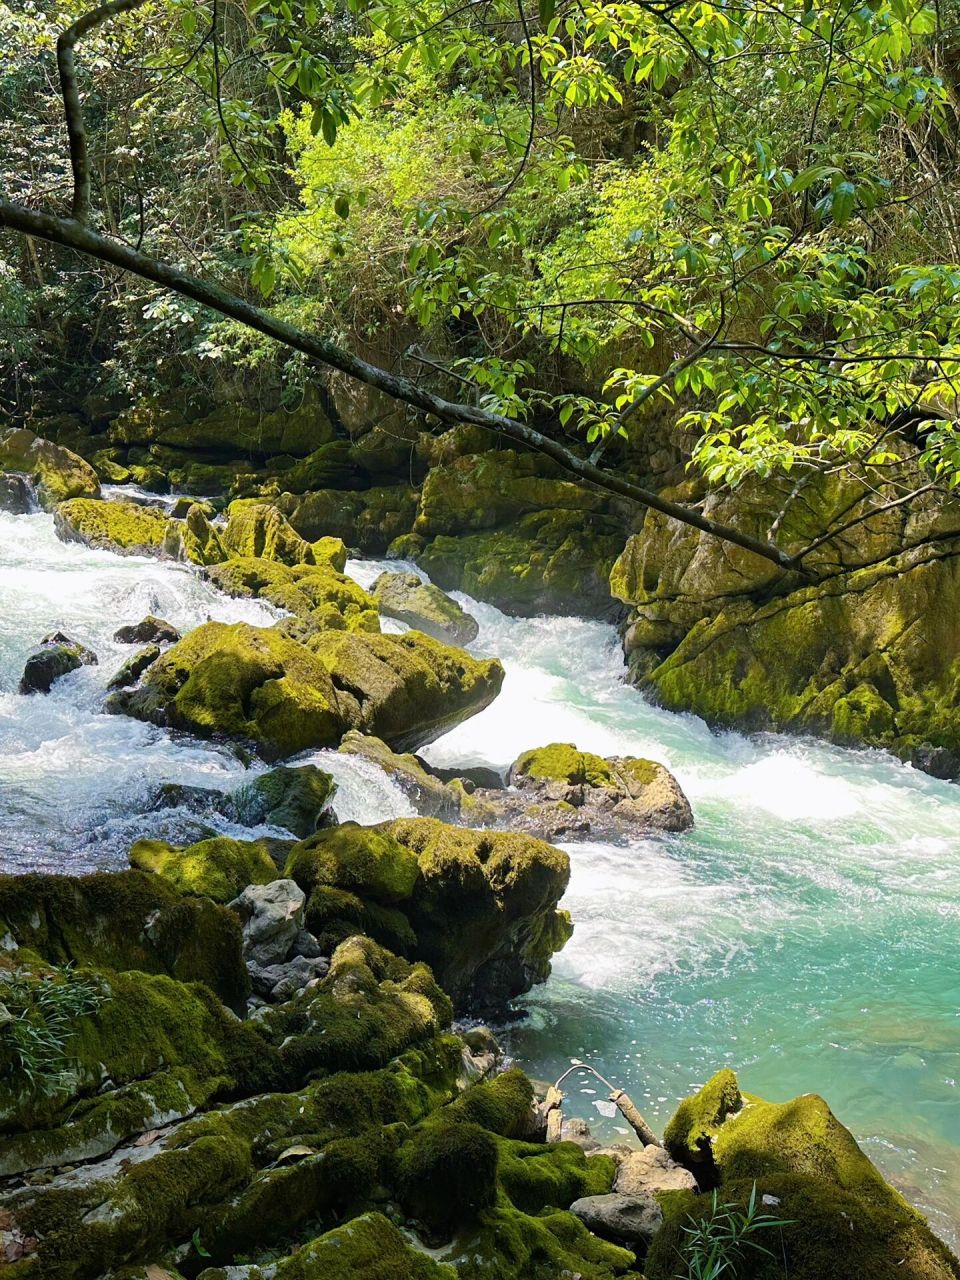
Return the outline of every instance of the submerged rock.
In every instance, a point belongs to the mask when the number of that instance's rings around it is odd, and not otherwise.
[[[372,583],[371,592],[384,616],[394,618],[439,640],[460,645],[469,644],[478,637],[479,626],[475,619],[465,612],[458,603],[433,584],[422,582],[414,573],[384,572]]]
[[[165,644],[174,643],[181,638],[181,633],[169,622],[148,614],[139,623],[120,627],[114,634],[113,638],[117,643],[130,644]]]
[[[776,1230],[776,1256],[791,1280],[822,1280],[826,1276],[868,1276],[891,1280],[953,1280],[960,1275],[960,1264],[917,1212],[883,1178],[821,1097],[809,1093],[785,1104],[775,1104],[741,1093],[734,1073],[724,1069],[695,1096],[683,1102],[664,1133],[669,1154],[693,1168],[702,1185],[717,1185],[720,1202],[744,1209],[753,1194],[783,1223]],[[711,1198],[680,1191],[661,1195],[665,1223],[650,1252],[644,1271],[649,1280],[667,1280],[675,1275],[677,1252],[689,1227],[711,1213]]]
[[[243,785],[229,796],[229,808],[236,821],[250,827],[263,823],[284,828],[300,839],[310,836],[321,825],[336,791],[336,784],[330,775],[311,764],[293,767],[279,766]]]
[[[39,437],[25,428],[12,428],[0,434],[0,472],[15,472],[24,474],[31,480],[41,504],[48,510],[67,499],[78,498],[99,498],[100,485],[95,471],[83,458],[67,449]]]
[[[48,693],[54,682],[63,676],[86,665],[96,665],[98,660],[96,654],[85,646],[60,632],[55,632],[43,638],[38,647],[27,658],[19,686],[20,694]]]
[[[418,815],[453,820],[459,817],[461,793],[457,788],[449,785],[428,769],[416,755],[409,753],[396,753],[381,739],[355,731],[350,731],[344,737],[339,747],[339,752],[359,756],[375,764],[391,777],[410,800]]]
[[[161,725],[187,730],[205,737],[222,736],[253,743],[267,758],[283,758],[303,749],[335,745],[351,727],[382,735],[394,748],[425,744],[483,708],[498,694],[504,671],[496,660],[479,660],[417,633],[397,637],[325,631],[311,636],[308,646],[288,637],[281,629],[208,622],[189,634],[150,667],[137,690],[115,696],[109,707]]]

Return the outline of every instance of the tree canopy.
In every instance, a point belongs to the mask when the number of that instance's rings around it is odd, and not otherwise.
[[[27,315],[37,297],[97,296],[117,384],[136,395],[158,380],[190,380],[219,364],[253,371],[281,359],[290,386],[303,384],[318,361],[357,377],[442,422],[472,422],[544,450],[582,477],[737,541],[791,569],[804,557],[723,527],[621,475],[616,454],[664,414],[689,438],[692,464],[711,484],[739,485],[746,477],[854,470],[883,506],[960,483],[960,225],[957,213],[957,9],[916,0],[619,3],[407,0],[114,0],[95,8],[76,0],[28,6],[0,6],[0,225],[14,233],[0,248],[0,311],[7,321],[2,358],[8,386],[53,356]],[[33,237],[76,252],[40,262]],[[368,358],[384,332],[395,336],[390,361]]]

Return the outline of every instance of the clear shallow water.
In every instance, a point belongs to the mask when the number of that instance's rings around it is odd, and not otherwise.
[[[500,655],[508,671],[502,695],[491,707],[424,751],[435,764],[507,764],[524,748],[560,739],[603,754],[632,752],[662,760],[678,774],[698,817],[695,832],[626,845],[569,845],[573,874],[566,901],[577,927],[549,982],[526,999],[527,1019],[507,1032],[510,1049],[532,1074],[554,1079],[574,1055],[593,1062],[661,1126],[679,1099],[724,1064],[736,1067],[745,1088],[779,1100],[810,1089],[822,1093],[888,1175],[929,1214],[936,1229],[955,1243],[960,1225],[960,790],[898,765],[878,753],[854,753],[794,740],[711,734],[698,719],[658,712],[622,683],[622,658],[611,627],[567,619],[518,620],[462,598],[483,624],[475,651]],[[179,811],[145,812],[159,782],[178,781],[230,788],[249,776],[233,753],[98,711],[106,681],[131,650],[110,641],[116,627],[154,611],[185,630],[209,618],[268,622],[275,615],[258,604],[219,597],[188,568],[123,558],[57,542],[49,516],[0,517],[0,869],[81,871],[124,865],[129,844],[144,833],[195,839],[196,819]],[[409,812],[407,801],[375,766],[327,751],[306,756],[338,777],[337,816],[369,823]],[[15,691],[27,651],[56,626],[97,650],[101,664],[65,678],[48,697],[21,698]],[[587,1080],[568,1089],[568,1109],[590,1118],[597,1132],[615,1138],[617,1124],[594,1108],[603,1096]],[[354,562],[349,570],[367,584],[383,565]]]

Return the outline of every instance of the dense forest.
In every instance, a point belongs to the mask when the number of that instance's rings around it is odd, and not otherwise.
[[[960,12],[952,0],[299,0],[0,0],[0,1280],[960,1280],[959,966],[960,835]]]

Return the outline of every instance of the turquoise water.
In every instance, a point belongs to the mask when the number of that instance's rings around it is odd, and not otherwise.
[[[853,752],[786,738],[711,734],[699,719],[658,711],[622,683],[623,665],[615,635],[607,626],[563,619],[515,620],[470,603],[484,624],[479,648],[502,656],[509,674],[498,703],[425,752],[435,763],[477,762],[504,765],[526,747],[559,739],[604,754],[632,752],[661,760],[676,772],[693,805],[697,828],[686,834],[629,844],[569,844],[573,878],[565,901],[576,927],[548,982],[524,1000],[528,1018],[507,1032],[508,1047],[532,1074],[552,1080],[577,1056],[627,1091],[657,1127],[669,1117],[677,1102],[722,1065],[734,1066],[745,1089],[779,1101],[803,1092],[820,1092],[895,1184],[926,1211],[943,1237],[956,1244],[960,1218],[960,788],[930,778],[875,752]],[[567,1113],[584,1116],[598,1134],[615,1138],[619,1121],[603,1116],[605,1094],[595,1080],[568,1081]]]
[[[698,826],[689,834],[622,845],[571,844],[572,878],[566,901],[577,926],[549,981],[523,1001],[527,1017],[505,1031],[509,1049],[532,1074],[553,1079],[577,1056],[627,1090],[658,1127],[682,1098],[723,1064],[735,1067],[745,1088],[778,1100],[809,1090],[822,1093],[880,1166],[954,1243],[960,1226],[960,788],[925,777],[877,753],[855,753],[778,737],[714,736],[698,719],[657,711],[625,684],[617,637],[609,626],[566,619],[518,620],[464,599],[483,624],[476,651],[500,655],[508,670],[503,692],[491,707],[424,751],[434,762],[508,764],[524,748],[561,740],[604,754],[631,752],[661,760],[677,773],[692,802]],[[149,812],[150,800],[163,780],[230,788],[244,780],[243,764],[228,750],[100,712],[106,681],[130,651],[110,640],[114,629],[152,610],[186,629],[212,617],[269,623],[276,615],[253,602],[227,601],[184,566],[122,558],[56,542],[50,516],[0,517],[0,870],[120,868],[131,841],[145,834],[195,840],[196,819],[179,811]],[[372,765],[333,753],[310,756],[337,774],[337,816],[371,823],[410,810],[395,786]],[[48,698],[21,698],[14,690],[30,646],[56,626],[99,651],[101,664],[67,676]],[[603,1095],[587,1080],[568,1086],[568,1112],[583,1115],[603,1136],[616,1137],[618,1120],[602,1115]],[[367,583],[383,566],[354,562],[350,571]]]

